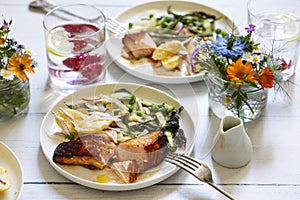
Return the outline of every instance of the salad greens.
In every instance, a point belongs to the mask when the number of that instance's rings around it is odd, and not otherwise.
[[[154,33],[178,35],[188,32],[189,34],[196,35],[202,37],[208,37],[213,35],[214,29],[214,25],[215,21],[222,19],[210,14],[200,11],[196,11],[184,14],[179,14],[171,10],[171,5],[167,9],[167,14],[159,17],[155,17],[154,14],[150,14],[148,17],[140,19],[140,20],[149,22],[149,24],[147,32],[157,37],[161,36],[158,34],[154,34]],[[130,29],[134,28],[135,23],[129,21],[128,28]],[[162,35],[165,37],[167,35]]]
[[[79,135],[86,133],[87,128],[83,129],[81,125],[88,126],[89,132],[98,133],[108,132],[111,136],[115,132],[117,142],[125,141],[129,139],[138,137],[156,131],[162,131],[167,136],[169,149],[172,151],[185,146],[186,140],[183,130],[180,127],[179,118],[180,120],[180,114],[183,109],[183,106],[177,109],[167,103],[157,104],[144,100],[124,89],[116,91],[110,96],[101,96],[93,98],[82,98],[83,102],[75,104],[66,104],[68,108],[61,112],[56,114],[57,122],[65,133],[67,138],[75,138]],[[72,123],[66,124],[68,120],[67,116]],[[96,123],[96,127],[92,126]],[[61,117],[64,120],[60,120]],[[76,135],[73,137],[69,136]]]

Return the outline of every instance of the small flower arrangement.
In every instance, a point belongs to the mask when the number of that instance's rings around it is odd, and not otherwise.
[[[15,39],[9,37],[12,20],[9,21],[3,20],[3,22],[0,26],[0,122],[4,121],[14,116],[16,116],[26,109],[29,103],[30,97],[30,91],[28,73],[36,73],[34,69],[37,64],[31,57],[30,51],[26,49],[23,45],[17,43]]]
[[[4,83],[9,84],[10,82],[14,82],[17,80],[25,81],[28,80],[27,72],[32,74],[35,73],[36,62],[31,58],[31,52],[22,45],[18,44],[16,40],[9,37],[10,29],[12,22],[12,20],[9,21],[3,20],[3,24],[0,28],[0,80],[3,85]]]
[[[258,48],[260,45],[252,40],[252,34],[255,30],[255,25],[251,24],[244,29],[247,31],[247,35],[243,36],[241,35],[229,34],[221,30],[216,30],[216,37],[215,41],[209,40],[204,41],[200,38],[195,38],[194,43],[195,49],[191,57],[191,63],[194,70],[203,71],[204,73],[204,79],[207,78],[208,74],[212,74],[217,77],[223,80],[223,89],[233,91],[232,94],[227,102],[232,102],[228,108],[229,110],[233,109],[237,110],[238,117],[242,111],[242,108],[246,105],[254,114],[254,110],[248,101],[248,87],[259,90],[264,90],[267,88],[272,88],[279,84],[282,80],[282,71],[286,69],[288,64],[281,58],[274,57],[272,52],[266,52]]]

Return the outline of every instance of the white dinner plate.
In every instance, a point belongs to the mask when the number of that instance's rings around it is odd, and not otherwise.
[[[215,9],[195,2],[183,1],[154,1],[142,4],[141,4],[131,8],[125,11],[116,17],[117,22],[118,21],[126,27],[128,27],[128,23],[136,21],[138,19],[144,18],[149,16],[149,14],[154,14],[159,16],[167,13],[167,9],[171,4],[171,10],[178,13],[188,13],[194,11],[202,11],[214,15],[218,18],[219,17],[225,17],[225,20],[220,20],[215,22],[215,28],[221,28],[230,31],[234,26],[233,22],[226,17],[223,13]],[[182,75],[172,76],[157,75],[154,71],[150,63],[136,64],[132,64],[127,60],[121,57],[121,53],[123,45],[121,40],[123,36],[119,35],[110,34],[110,36],[106,43],[107,50],[110,55],[114,60],[115,63],[122,69],[132,75],[140,78],[145,80],[159,83],[176,84],[181,84],[194,82],[203,80],[201,73],[195,75],[187,76],[183,74]]]
[[[102,170],[91,170],[81,166],[70,166],[57,164],[51,160],[54,152],[54,151],[58,144],[62,142],[62,141],[52,135],[61,129],[57,126],[52,112],[56,112],[60,108],[65,106],[64,102],[78,102],[84,97],[93,97],[101,95],[111,95],[113,91],[124,88],[131,92],[140,98],[150,102],[160,104],[164,102],[179,109],[180,104],[177,100],[166,93],[152,87],[135,84],[123,83],[125,84],[116,84],[104,84],[96,86],[87,87],[67,96],[58,102],[46,115],[42,123],[40,131],[40,140],[43,151],[47,159],[54,168],[55,169],[64,176],[72,181],[85,186],[97,189],[115,191],[119,191],[132,190],[146,187],[155,184],[173,175],[178,169],[178,168],[163,161],[159,166],[149,170],[139,177],[139,178],[135,183],[125,184],[112,182],[104,183],[100,183],[96,181],[100,174],[104,174]],[[191,117],[187,111],[183,110],[180,116],[180,124],[187,138],[186,148],[178,151],[184,153],[190,155],[194,147],[195,127]]]
[[[20,197],[23,186],[23,171],[20,162],[13,151],[5,144],[4,143],[0,141],[0,166],[8,170],[8,174],[11,180],[12,184],[11,188],[8,190],[4,192],[0,193],[0,199],[7,200],[5,199],[12,200],[16,200]]]

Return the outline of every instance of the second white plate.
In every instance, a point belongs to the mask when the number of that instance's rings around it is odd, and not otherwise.
[[[0,199],[3,200],[7,199],[12,200],[16,200],[20,197],[23,186],[23,171],[20,162],[13,151],[5,144],[4,143],[0,141],[0,166],[8,170],[8,174],[11,179],[12,185],[10,189],[2,193],[0,193]]]
[[[207,6],[198,3],[186,1],[152,1],[152,2],[141,4],[131,8],[125,11],[115,18],[118,21],[126,27],[127,27],[129,22],[133,22],[137,19],[143,18],[148,16],[149,14],[154,13],[157,15],[162,15],[166,14],[168,6],[171,6],[171,9],[175,12],[182,13],[186,13],[194,11],[202,11],[214,15],[218,18],[219,17],[225,17],[225,20],[216,21],[215,26],[217,28],[221,28],[227,30],[231,30],[234,26],[232,21],[228,19],[223,13]],[[203,80],[202,75],[198,74],[189,76],[184,75],[172,76],[157,75],[154,71],[150,63],[136,64],[132,64],[127,60],[121,57],[121,52],[123,45],[121,40],[123,36],[111,34],[106,44],[108,52],[114,60],[117,65],[122,69],[132,75],[145,80],[153,82],[171,84],[182,84],[194,82]]]

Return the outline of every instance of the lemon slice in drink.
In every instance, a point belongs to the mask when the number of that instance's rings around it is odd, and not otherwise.
[[[69,42],[69,33],[64,30],[64,28],[60,27],[59,28],[55,28],[49,31],[49,32],[46,38],[46,47],[48,52],[57,56],[63,56],[67,54],[71,54],[73,47],[73,43]]]
[[[9,176],[8,175],[8,171],[5,169],[1,167],[0,168],[0,192],[3,192],[7,190],[11,187],[11,181]]]

